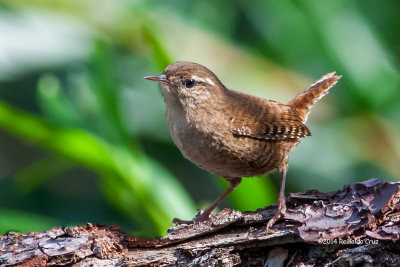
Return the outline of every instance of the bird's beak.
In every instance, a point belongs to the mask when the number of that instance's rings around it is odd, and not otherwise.
[[[150,80],[154,81],[163,82],[167,83],[168,81],[165,74],[159,74],[161,75],[157,75],[145,76],[144,79]]]

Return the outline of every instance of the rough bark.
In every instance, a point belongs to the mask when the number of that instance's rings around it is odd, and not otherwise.
[[[354,265],[371,266],[400,266],[400,251],[399,247],[400,229],[400,183],[383,183],[377,179],[371,179],[362,183],[347,185],[341,190],[328,193],[322,193],[315,190],[290,195],[287,200],[288,210],[284,218],[275,225],[268,234],[265,230],[265,224],[273,215],[276,209],[276,205],[263,208],[253,212],[242,212],[226,209],[212,216],[211,220],[195,225],[183,225],[170,228],[165,237],[154,239],[134,237],[122,232],[115,226],[94,225],[90,223],[83,226],[63,227],[56,227],[44,232],[33,232],[25,234],[10,232],[0,238],[0,266],[64,266],[225,266],[350,266]]]

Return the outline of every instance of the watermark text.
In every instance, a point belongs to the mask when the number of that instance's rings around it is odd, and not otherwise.
[[[371,239],[367,238],[359,239],[346,239],[338,238],[335,238],[331,239],[320,239],[318,240],[318,244],[327,245],[361,245],[378,244],[379,242],[379,240]]]

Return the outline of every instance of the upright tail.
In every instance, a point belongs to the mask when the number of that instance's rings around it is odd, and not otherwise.
[[[314,103],[320,99],[328,93],[330,88],[334,86],[341,77],[336,75],[335,76],[335,72],[327,74],[323,76],[317,81],[309,87],[294,97],[287,105],[297,110],[304,124],[306,122],[311,109]]]

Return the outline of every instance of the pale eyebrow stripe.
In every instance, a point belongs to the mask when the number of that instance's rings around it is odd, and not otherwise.
[[[198,81],[210,84],[210,85],[215,86],[215,83],[209,78],[204,79],[197,76],[192,76],[192,78]]]
[[[209,84],[214,86],[215,84],[210,78],[206,78],[206,80]]]

